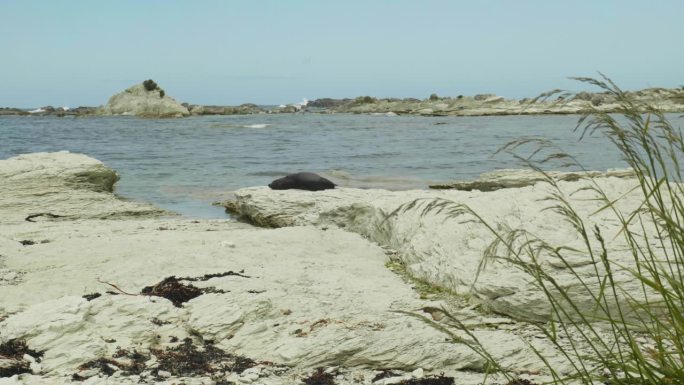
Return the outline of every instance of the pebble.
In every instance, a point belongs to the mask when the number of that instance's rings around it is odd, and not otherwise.
[[[424,377],[424,370],[421,368],[417,368],[410,374],[414,377],[419,379]]]
[[[261,374],[261,368],[257,367],[251,367],[253,368],[248,368],[244,370],[241,374],[241,376],[245,377],[246,376],[250,376],[255,374],[258,376],[262,375]]]
[[[260,378],[259,374],[255,373],[249,373],[245,375],[244,372],[243,374],[240,378],[239,381],[246,383],[251,383],[256,380]]]
[[[35,375],[39,375],[42,371],[42,366],[41,364],[36,362],[32,362],[29,367],[31,371],[31,373]]]
[[[167,378],[171,377],[172,374],[170,372],[162,370],[159,370],[157,374],[158,374],[159,377],[163,378]]]
[[[23,356],[23,360],[27,361],[31,363],[35,363],[36,362],[35,358],[28,354],[24,354]]]

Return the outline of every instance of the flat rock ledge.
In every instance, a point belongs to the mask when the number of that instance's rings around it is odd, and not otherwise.
[[[556,181],[577,181],[581,179],[604,177],[629,178],[634,178],[637,174],[631,169],[611,169],[605,172],[599,171],[566,172],[552,171],[546,172],[545,175],[535,170],[513,169],[503,169],[484,173],[474,180],[464,181],[459,181],[443,184],[430,185],[430,189],[452,189],[466,191],[471,191],[475,190],[486,192],[509,188],[518,188],[533,185],[551,178]]]
[[[498,313],[522,320],[540,321],[549,320],[551,309],[542,292],[532,283],[527,275],[505,262],[491,262],[475,281],[484,252],[495,239],[494,233],[472,216],[464,215],[450,219],[438,212],[423,213],[424,204],[437,199],[467,206],[498,231],[523,229],[553,245],[585,250],[582,239],[567,220],[551,208],[555,203],[547,198],[553,191],[548,183],[531,183],[537,180],[522,172],[525,177],[521,182],[506,181],[497,185],[514,185],[519,188],[505,188],[489,192],[449,190],[419,190],[395,192],[375,189],[364,190],[347,188],[314,192],[294,190],[276,191],[261,187],[237,190],[234,199],[223,204],[228,210],[258,225],[268,227],[300,226],[337,227],[356,233],[378,244],[394,249],[410,275],[479,303]],[[589,229],[598,226],[607,242],[608,250],[615,262],[631,267],[633,262],[628,246],[619,235],[621,224],[610,210],[598,210],[604,205],[592,188],[601,187],[610,199],[621,198],[615,207],[625,214],[634,210],[642,203],[635,178],[626,178],[628,170],[603,174],[590,173],[572,176],[572,181],[560,179],[557,184]],[[577,302],[590,308],[593,302],[588,293],[573,289],[578,282],[564,263],[550,255],[541,255],[543,264],[557,281],[572,294]],[[594,277],[596,270],[586,253],[578,252],[569,256],[569,263],[585,280]],[[625,274],[624,288],[638,294],[639,285]],[[414,200],[423,203],[399,212],[394,211]],[[651,234],[650,239],[658,238]]]
[[[559,371],[567,373],[572,369],[530,325],[462,306],[448,297],[416,292],[413,283],[386,268],[393,254],[353,232],[341,228],[309,225],[267,230],[228,220],[194,220],[178,217],[160,217],[161,210],[118,199],[111,191],[118,176],[94,158],[65,152],[23,155],[0,162],[0,346],[26,346],[26,350],[0,360],[0,385],[33,384],[225,384],[229,383],[300,384],[319,368],[337,384],[386,384],[443,373],[466,385],[482,383],[485,361],[465,346],[445,340],[445,335],[416,318],[397,311],[425,313],[421,309],[444,306],[466,319],[475,334],[512,374],[544,378],[542,362],[532,353],[532,347],[545,353]],[[355,208],[340,212],[327,222],[345,223],[348,230],[360,225],[369,213]],[[162,282],[173,275],[183,285],[174,294],[195,293],[178,302],[154,294],[164,293]],[[294,193],[281,195],[274,201],[310,202]],[[26,215],[47,212],[60,216],[38,216],[27,222]],[[272,197],[265,189],[248,190]],[[378,376],[388,378],[372,382]]]

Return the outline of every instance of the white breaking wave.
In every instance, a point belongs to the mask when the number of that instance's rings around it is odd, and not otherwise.
[[[308,105],[309,101],[308,99],[304,98],[303,98],[301,102],[297,103],[290,104],[290,106],[294,107],[296,110],[296,111],[300,111],[301,110]],[[283,108],[287,107],[286,105],[282,104],[278,106],[280,107],[278,108]]]
[[[40,113],[45,112],[45,109],[39,108],[37,108],[37,109],[29,111],[29,113]]]
[[[243,125],[240,127],[249,128],[265,128],[271,125],[269,124],[253,124],[249,125]]]

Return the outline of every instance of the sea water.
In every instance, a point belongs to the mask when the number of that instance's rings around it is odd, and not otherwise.
[[[473,178],[484,172],[498,169],[522,167],[510,153],[496,151],[507,143],[522,138],[543,138],[552,142],[559,150],[572,155],[587,169],[601,170],[626,166],[616,149],[601,134],[586,136],[580,141],[581,132],[574,131],[578,117],[569,115],[467,117],[433,117],[327,114],[283,114],[277,115],[211,116],[161,120],[141,119],[133,117],[0,117],[0,160],[23,153],[67,150],[97,158],[118,172],[121,177],[115,192],[124,197],[153,204],[191,217],[226,218],[224,211],[210,203],[227,197],[231,191],[248,186],[263,186],[282,175],[302,171],[320,173],[342,186],[399,190],[427,188],[428,184]],[[682,126],[683,119],[678,114],[670,116],[675,126]],[[524,147],[518,150],[523,155],[529,154],[532,149]],[[546,168],[558,168],[558,164],[549,164]]]

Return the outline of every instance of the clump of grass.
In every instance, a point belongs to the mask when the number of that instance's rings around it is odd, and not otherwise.
[[[143,86],[147,92],[155,91],[159,91],[160,98],[164,98],[165,94],[165,92],[154,80],[150,79],[143,81]]]
[[[153,91],[158,89],[159,87],[157,83],[151,79],[149,79],[144,81],[143,80],[143,85],[146,91]]]
[[[664,114],[652,106],[638,102],[602,74],[602,79],[575,78],[580,81],[598,87],[619,104],[618,114],[602,112],[592,104],[579,120],[576,129],[583,136],[602,132],[620,152],[627,164],[635,170],[640,202],[636,209],[626,213],[617,206],[621,198],[611,199],[597,181],[591,180],[588,190],[593,191],[600,204],[598,212],[609,213],[619,221],[620,229],[616,237],[623,237],[626,250],[610,249],[599,225],[590,226],[580,215],[556,181],[541,169],[543,162],[562,160],[578,166],[571,156],[561,153],[553,153],[540,159],[516,155],[516,151],[530,141],[513,142],[503,149],[539,172],[550,188],[550,210],[561,215],[573,228],[583,245],[581,249],[571,249],[534,236],[523,228],[512,229],[489,223],[466,205],[446,200],[414,201],[400,207],[398,211],[421,209],[423,214],[439,213],[451,218],[468,215],[485,225],[494,234],[494,241],[484,252],[478,275],[494,260],[505,262],[523,271],[546,297],[551,310],[550,321],[536,325],[573,368],[571,373],[559,373],[540,352],[530,347],[545,364],[554,384],[630,384],[675,385],[684,384],[684,197],[681,162],[684,158],[684,142],[681,131],[673,127]],[[452,336],[454,342],[466,344],[487,360],[491,369],[508,375],[457,317],[443,310],[450,323],[450,328],[419,315],[413,315]],[[541,261],[545,255],[559,260],[572,278],[572,292],[566,288]],[[579,254],[584,255],[594,268],[593,275],[580,274],[570,261]],[[578,302],[578,293],[591,300],[589,305]],[[457,337],[452,328],[466,333],[467,338]],[[626,281],[636,283],[637,290],[627,288]],[[532,154],[540,155],[539,149]]]

